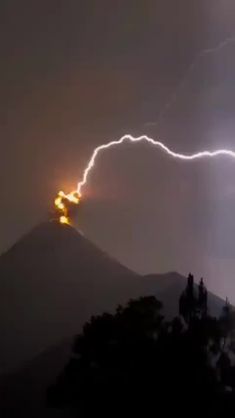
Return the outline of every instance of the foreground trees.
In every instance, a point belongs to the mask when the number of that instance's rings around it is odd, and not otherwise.
[[[84,326],[83,333],[75,339],[72,358],[54,385],[48,391],[48,404],[60,408],[67,408],[78,416],[86,416],[102,414],[104,416],[133,416],[140,413],[155,416],[172,413],[182,416],[203,416],[214,417],[223,415],[227,411],[234,412],[235,369],[232,365],[231,355],[233,348],[233,313],[227,302],[220,319],[211,318],[207,311],[207,292],[202,280],[196,294],[192,275],[190,274],[186,288],[179,301],[180,316],[169,322],[165,321],[162,312],[162,304],[153,296],[132,300],[124,307],[119,306],[115,314],[104,314],[93,318]]]

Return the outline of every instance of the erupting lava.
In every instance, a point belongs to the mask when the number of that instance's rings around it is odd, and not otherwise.
[[[70,204],[74,204],[78,205],[80,201],[80,196],[77,191],[72,192],[68,194],[66,194],[62,191],[60,191],[55,199],[54,203],[57,211],[59,214],[59,220],[61,224],[70,224],[69,210]]]

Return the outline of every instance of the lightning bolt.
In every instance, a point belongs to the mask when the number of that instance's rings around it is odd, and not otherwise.
[[[129,134],[126,134],[119,139],[111,141],[107,143],[101,145],[95,148],[87,165],[83,173],[82,179],[78,182],[76,190],[68,194],[66,194],[62,191],[59,192],[54,202],[57,210],[60,214],[60,223],[69,223],[68,205],[75,204],[79,204],[82,196],[82,189],[86,186],[91,172],[93,168],[95,168],[96,159],[101,152],[113,147],[121,145],[125,142],[129,141],[130,143],[146,142],[158,148],[164,152],[171,157],[177,159],[186,161],[190,161],[199,159],[204,158],[212,158],[220,156],[225,156],[230,157],[235,159],[235,151],[227,149],[219,149],[211,151],[210,150],[206,150],[191,154],[178,153],[172,150],[168,147],[162,142],[154,139],[145,135],[135,137]]]
[[[126,134],[118,140],[103,144],[99,146],[94,150],[92,155],[83,173],[82,180],[78,183],[76,193],[81,197],[83,188],[87,183],[90,172],[94,168],[97,156],[100,152],[115,146],[120,145],[127,141],[134,143],[144,141],[157,147],[164,151],[165,153],[174,158],[182,160],[194,160],[206,157],[214,157],[223,155],[235,158],[235,151],[230,150],[226,149],[220,149],[212,151],[207,150],[199,152],[192,154],[188,154],[178,153],[172,150],[168,147],[162,142],[154,139],[145,135],[134,137],[130,134]]]
[[[99,153],[114,146],[120,145],[129,140],[132,143],[144,141],[157,147],[173,158],[190,161],[206,157],[211,158],[224,155],[230,157],[235,158],[235,151],[227,149],[220,149],[212,151],[206,150],[191,154],[178,153],[172,150],[160,141],[144,135],[138,137],[134,137],[130,134],[126,134],[119,139],[100,145],[94,150],[90,159],[83,173],[82,179],[78,184],[76,190],[66,195],[63,191],[59,192],[54,202],[57,211],[60,215],[59,219],[61,223],[69,223],[69,211],[68,206],[72,204],[79,204],[82,196],[82,189],[86,186],[90,172],[91,172],[95,165],[96,159]],[[177,99],[180,92],[184,87],[187,81],[189,76],[194,69],[198,61],[206,55],[215,53],[219,51],[230,44],[235,44],[235,37],[230,37],[221,42],[214,47],[202,50],[198,53],[188,69],[185,76],[181,81],[163,108],[159,115],[157,120],[153,125],[157,125]]]
[[[144,125],[151,125],[158,126],[168,111],[174,104],[177,100],[180,94],[185,87],[190,76],[193,72],[198,62],[207,55],[211,55],[216,53],[222,50],[227,46],[235,44],[235,37],[228,37],[213,47],[201,50],[198,52],[186,71],[186,73],[172,93],[165,104],[157,117],[157,120],[154,122],[149,122]]]

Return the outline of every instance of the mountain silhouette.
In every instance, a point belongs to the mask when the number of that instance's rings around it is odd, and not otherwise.
[[[2,375],[0,381],[0,416],[13,416],[37,417],[54,416],[54,411],[45,410],[45,389],[53,382],[68,360],[73,339],[81,330],[84,323],[93,315],[107,311],[112,311],[119,304],[125,303],[131,298],[147,295],[154,295],[165,304],[164,315],[171,317],[178,314],[178,298],[186,284],[186,278],[177,273],[159,274],[141,276],[128,269],[99,249],[74,228],[54,222],[47,222],[38,226],[20,240],[7,252],[0,257],[0,368]],[[215,315],[219,314],[224,301],[209,292],[208,298],[210,312]]]
[[[16,244],[6,253],[0,257],[0,370],[5,371],[18,366],[50,346],[76,333],[85,321],[93,314],[111,309],[121,302],[125,302],[127,297],[135,294],[135,280],[138,276],[97,248],[72,227],[54,222],[49,222],[38,226]]]
[[[177,301],[178,294],[185,285],[185,278],[175,273],[164,275],[141,276],[128,269],[96,247],[74,228],[54,222],[47,222],[37,227],[19,241],[7,252],[0,257],[0,372],[7,372],[18,368],[41,353],[80,332],[82,325],[93,315],[112,310],[119,304],[126,303],[128,299],[150,294],[154,294],[165,303],[167,312],[171,315],[176,315],[178,310]],[[220,299],[210,295],[212,310],[217,311],[223,303]]]

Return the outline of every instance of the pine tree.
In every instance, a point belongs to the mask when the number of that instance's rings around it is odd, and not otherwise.
[[[183,316],[184,320],[188,323],[193,319],[196,313],[196,299],[194,289],[194,276],[190,273],[187,280],[187,284],[186,288],[181,295],[179,301],[179,312],[181,316]]]
[[[207,300],[208,300],[207,290],[204,284],[203,279],[204,278],[201,278],[198,289],[198,293],[197,308],[199,317],[201,317],[202,318],[207,316],[208,310]]]

